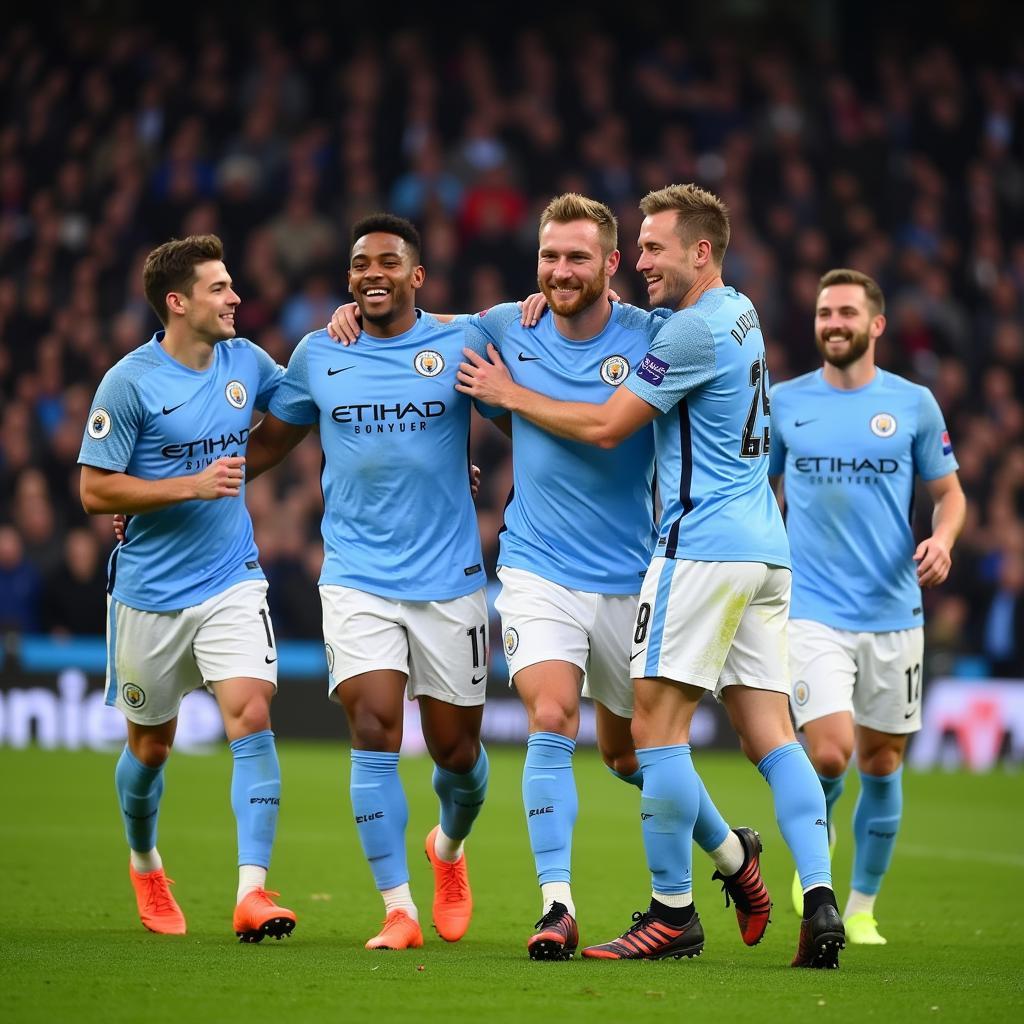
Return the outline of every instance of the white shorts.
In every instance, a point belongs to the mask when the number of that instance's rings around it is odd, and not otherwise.
[[[619,717],[632,718],[633,694],[629,673],[629,642],[637,605],[637,595],[607,595],[571,589],[524,570],[502,566],[497,573],[502,586],[494,605],[501,616],[504,646],[511,685],[517,672],[533,664],[553,660],[569,662],[584,671],[582,695],[599,702]]]
[[[453,705],[476,706],[485,702],[488,667],[488,611],[484,588],[460,597],[444,601],[398,601],[343,586],[325,585],[319,587],[323,611],[323,628],[329,673],[329,697],[340,703],[337,687],[353,676],[376,670],[395,670],[407,675],[409,700],[425,695]]]
[[[791,620],[789,627],[790,660],[793,683],[791,705],[797,728],[832,713],[850,712],[857,724],[888,734],[899,735],[918,731],[921,727],[921,679],[923,652],[923,629],[919,627],[880,633],[841,630],[812,620]]]
[[[630,661],[632,678],[664,678],[712,690],[718,698],[725,686],[738,685],[790,694],[786,629],[790,600],[791,570],[755,562],[710,562],[668,559],[655,556],[642,586],[633,635]]]
[[[108,596],[106,704],[120,709],[129,721],[141,725],[159,725],[176,717],[183,696],[202,685],[235,678],[265,679],[277,687],[278,656],[266,598],[268,585],[264,580],[245,580],[195,606],[172,612],[152,612],[132,608]]]

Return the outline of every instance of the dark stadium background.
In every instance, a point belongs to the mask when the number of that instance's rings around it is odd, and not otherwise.
[[[978,766],[1024,755],[1024,45],[1018,6],[992,3],[911,5],[732,1],[708,6],[572,6],[530,11],[485,5],[334,7],[312,3],[180,4],[145,11],[129,3],[46,4],[5,17],[0,57],[0,744],[101,745],[118,734],[96,697],[103,670],[104,562],[113,541],[107,517],[86,518],[78,501],[77,453],[92,393],[104,371],[159,326],[140,293],[140,264],[148,249],[171,236],[212,230],[222,236],[240,295],[239,329],[285,364],[295,343],[343,298],[347,227],[364,213],[386,208],[414,219],[423,231],[428,278],[420,304],[434,311],[476,310],[533,290],[536,215],[553,193],[576,189],[611,204],[619,217],[624,265],[613,283],[626,300],[644,301],[632,266],[640,195],[668,183],[695,180],[725,197],[734,221],[725,279],[752,296],[764,326],[773,381],[814,367],[811,313],[818,276],[832,265],[853,265],[880,280],[890,304],[880,363],[933,388],[946,416],[971,509],[949,583],[926,597],[930,693],[918,763],[969,755]],[[341,735],[341,712],[325,710],[319,637],[319,450],[309,441],[279,470],[247,488],[283,658],[275,725],[281,735]],[[477,422],[472,454],[485,473],[477,508],[490,569],[511,474],[508,447],[496,432]],[[494,701],[486,717],[493,735],[518,736],[517,707]],[[506,696],[500,647],[494,647],[491,693]],[[715,740],[715,712],[706,709],[704,740]],[[198,737],[213,728],[196,710]],[[931,509],[919,502],[919,536]]]

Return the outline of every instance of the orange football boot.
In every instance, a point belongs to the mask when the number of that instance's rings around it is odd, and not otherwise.
[[[296,918],[293,911],[276,905],[271,898],[280,894],[257,888],[250,891],[236,906],[233,918],[233,928],[240,941],[246,943],[258,943],[266,936],[271,936],[277,939],[290,935],[296,924]]]
[[[395,909],[388,913],[381,932],[366,942],[365,949],[397,950],[422,947],[424,942],[422,931],[418,922],[411,918],[405,910]]]
[[[186,922],[183,914],[170,890],[173,881],[167,878],[163,868],[139,874],[130,863],[129,868],[130,879],[135,892],[139,915],[144,926],[152,932],[161,934],[182,935],[186,933]]]
[[[437,857],[435,850],[435,839],[440,827],[438,824],[427,836],[425,842],[425,853],[433,869],[435,886],[432,910],[434,928],[440,937],[449,942],[459,941],[467,930],[471,919],[473,905],[472,896],[469,884],[465,853],[455,862],[447,862]]]

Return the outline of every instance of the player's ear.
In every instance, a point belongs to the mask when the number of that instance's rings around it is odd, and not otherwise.
[[[426,273],[425,269],[421,264],[413,268],[412,279],[412,287],[415,289],[421,288],[425,280]]]
[[[169,312],[172,314],[183,315],[186,311],[182,301],[183,295],[178,292],[169,292],[165,297],[165,302]]]
[[[879,313],[872,319],[871,326],[871,336],[876,339],[883,334],[887,324],[886,318],[884,314]]]
[[[605,267],[606,273],[609,278],[615,274],[619,266],[621,259],[621,253],[616,249],[611,252],[606,259]]]

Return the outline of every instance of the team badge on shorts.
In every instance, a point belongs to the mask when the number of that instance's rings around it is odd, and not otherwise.
[[[439,352],[432,350],[423,350],[416,354],[413,363],[415,370],[421,375],[428,377],[435,377],[443,371],[445,364],[444,360]]]
[[[240,381],[232,380],[227,385],[225,389],[225,395],[230,405],[236,409],[240,409],[244,408],[247,402],[247,391],[244,385]]]
[[[795,703],[800,707],[804,706],[809,701],[810,691],[808,684],[804,680],[799,680],[794,684],[793,691],[793,698]]]
[[[126,705],[134,709],[140,708],[145,704],[146,698],[145,692],[137,684],[127,683],[122,686],[122,698]]]
[[[870,424],[870,428],[875,435],[884,438],[891,437],[897,431],[897,422],[895,417],[888,413],[879,413],[872,417]]]
[[[91,438],[99,440],[104,438],[109,434],[112,424],[111,418],[109,414],[105,409],[97,408],[93,412],[88,425],[88,433]]]
[[[511,657],[517,649],[519,644],[519,635],[515,628],[510,627],[504,631],[503,639],[504,649],[507,657]]]
[[[331,676],[333,676],[335,660],[335,653],[330,643],[325,643],[325,650],[328,669]]]
[[[620,355],[614,355],[605,359],[600,366],[600,375],[603,382],[614,387],[622,383],[628,375],[630,370],[630,365],[627,359]]]

